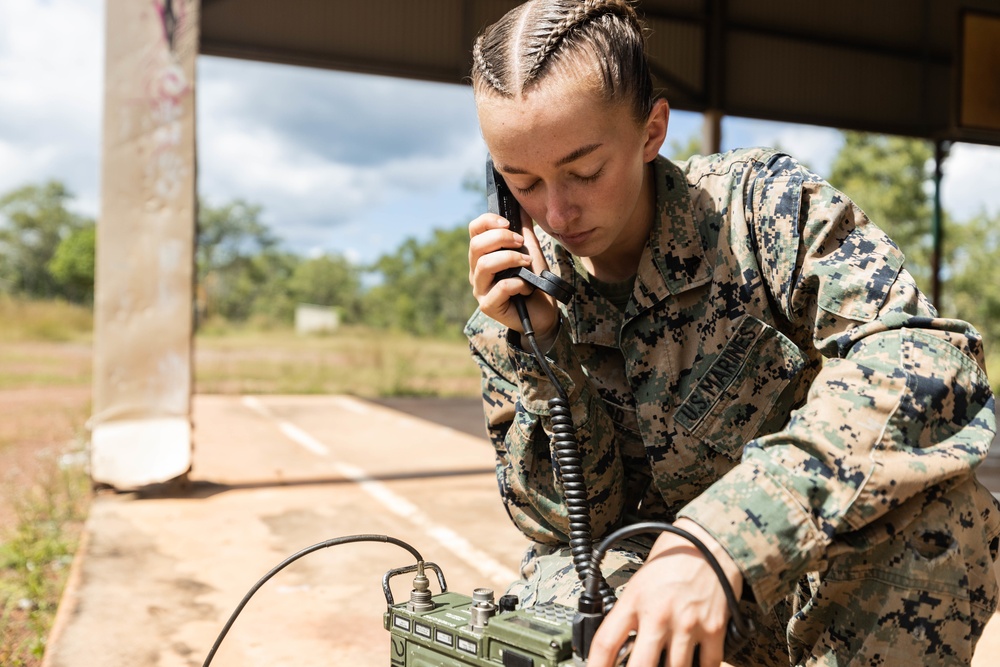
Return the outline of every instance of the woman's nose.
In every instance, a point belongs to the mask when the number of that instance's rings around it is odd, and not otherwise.
[[[567,196],[565,192],[550,187],[547,199],[546,221],[552,230],[557,233],[564,231],[567,227],[578,215],[577,208]]]

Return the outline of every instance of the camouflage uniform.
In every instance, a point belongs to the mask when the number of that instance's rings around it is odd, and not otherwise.
[[[574,298],[562,311],[560,330],[548,357],[571,399],[588,483],[594,539],[637,519],[691,518],[719,540],[745,577],[744,604],[761,630],[743,653],[726,658],[735,664],[965,664],[997,602],[997,585],[992,570],[1000,529],[998,503],[973,476],[995,433],[994,401],[984,370],[981,336],[967,323],[939,317],[905,270],[899,250],[849,199],[787,156],[758,148],[677,163],[655,161],[656,217],[625,311],[611,305],[577,269],[566,250],[538,231],[551,270],[573,284]],[[477,311],[466,327],[474,357],[482,369],[486,424],[496,452],[500,493],[513,522],[532,541],[519,589],[531,599],[566,599],[575,582],[567,562],[568,517],[549,449],[549,400],[555,392],[535,361],[503,327]],[[610,567],[632,572],[645,554],[639,547]]]

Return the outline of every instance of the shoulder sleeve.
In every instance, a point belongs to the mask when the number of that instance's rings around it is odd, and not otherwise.
[[[785,155],[774,155],[748,180],[744,200],[745,214],[769,295],[790,337],[827,357],[803,404],[782,430],[747,443],[741,463],[682,511],[715,535],[741,567],[758,600],[768,607],[787,593],[801,577],[847,543],[858,544],[905,527],[910,500],[937,487],[967,479],[986,455],[995,432],[994,401],[985,373],[981,336],[966,322],[940,318],[904,269],[902,252],[847,197]]]

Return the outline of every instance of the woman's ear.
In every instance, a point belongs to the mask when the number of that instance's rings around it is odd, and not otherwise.
[[[643,148],[643,157],[645,162],[650,162],[656,157],[666,138],[670,110],[668,102],[663,98],[658,98],[654,103],[645,124],[645,142]]]

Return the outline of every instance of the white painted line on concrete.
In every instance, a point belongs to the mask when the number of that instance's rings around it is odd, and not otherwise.
[[[312,452],[320,456],[329,456],[329,449],[319,441],[298,427],[291,423],[284,420],[275,420],[283,433],[292,440]]]
[[[370,414],[371,411],[368,405],[359,400],[349,396],[334,396],[334,403],[349,411],[364,415]]]
[[[310,435],[292,423],[277,417],[254,396],[243,396],[242,404],[266,418],[275,422],[280,430],[290,439],[316,455],[323,456],[329,456],[329,451],[327,447]]]
[[[267,408],[254,396],[243,396],[241,401],[244,406],[267,418],[273,418],[273,416]]]
[[[435,523],[414,505],[404,498],[394,493],[384,485],[368,476],[363,470],[349,464],[337,463],[337,467],[341,474],[355,482],[392,512],[414,524],[456,555],[481,574],[504,586],[518,578],[514,572],[480,550],[449,528]]]
[[[474,546],[451,529],[435,523],[410,501],[392,491],[383,484],[375,480],[359,467],[344,462],[334,462],[334,466],[341,475],[355,483],[391,512],[409,521],[453,553],[473,569],[499,585],[505,586],[519,577],[514,572]],[[276,417],[256,397],[246,396],[241,400],[246,407],[275,422],[286,436],[315,454],[324,457],[331,455],[329,449],[321,442],[300,428],[291,423]],[[362,405],[363,413],[369,411]]]

